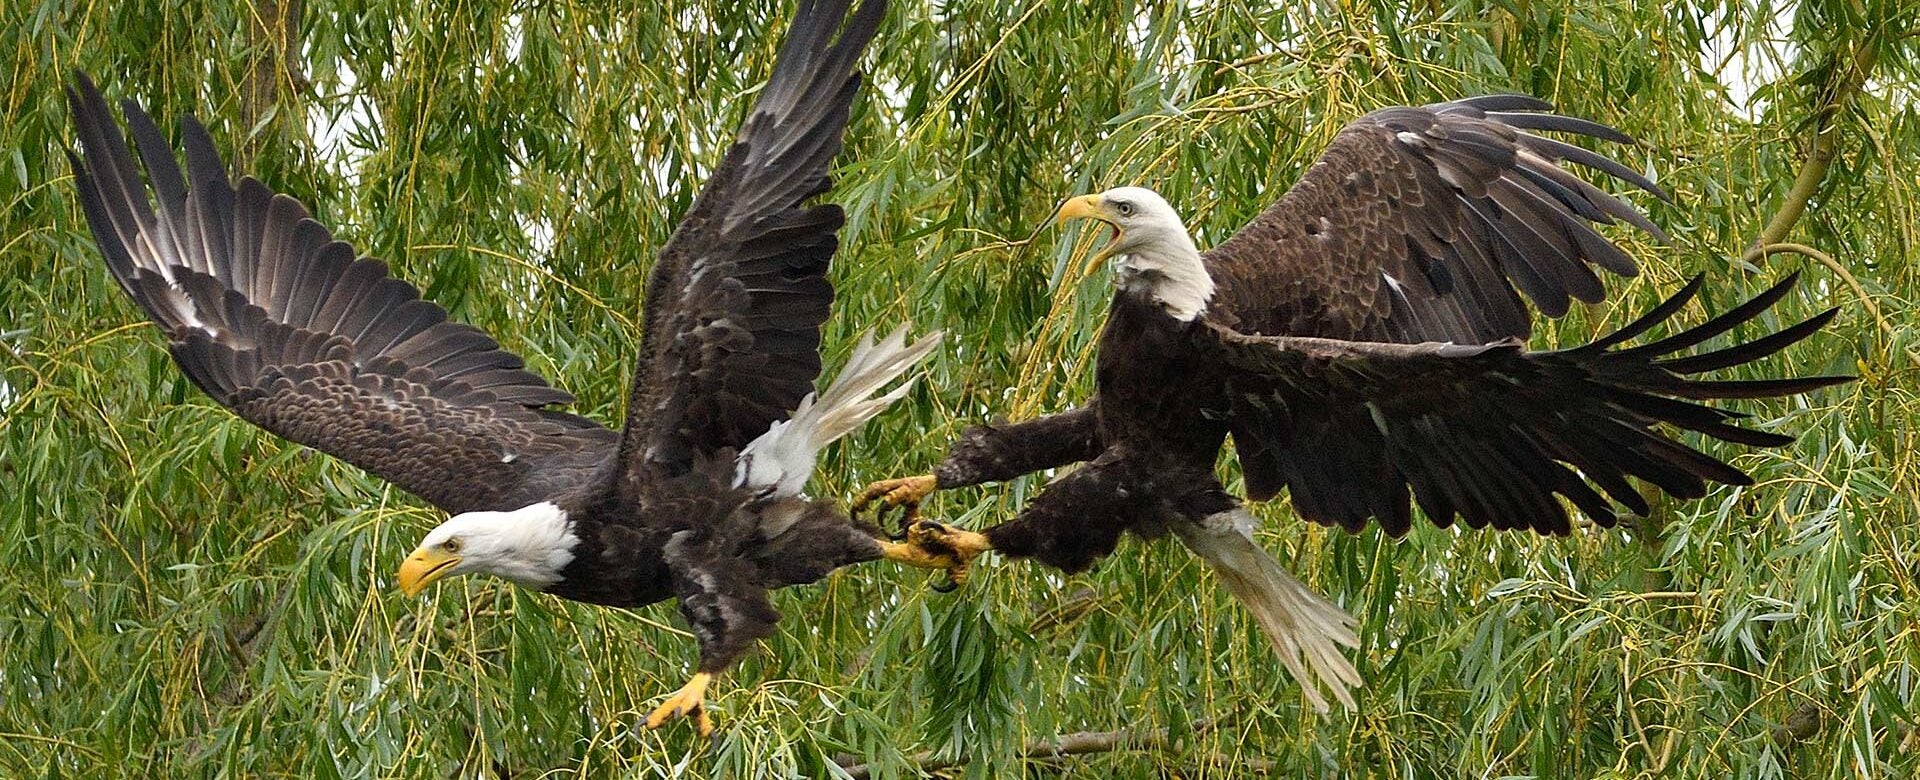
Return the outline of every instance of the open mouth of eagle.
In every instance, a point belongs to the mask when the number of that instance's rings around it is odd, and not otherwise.
[[[1100,242],[1095,248],[1093,257],[1097,260],[1103,260],[1109,257],[1117,247],[1121,239],[1122,231],[1117,224],[1101,219],[1092,220],[1106,228],[1105,233]]]

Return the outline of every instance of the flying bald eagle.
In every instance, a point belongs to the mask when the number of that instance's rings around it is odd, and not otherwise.
[[[1728,313],[1643,346],[1622,345],[1670,319],[1700,291],[1699,278],[1638,320],[1589,344],[1561,351],[1527,351],[1530,323],[1520,292],[1550,316],[1565,314],[1570,298],[1598,302],[1604,289],[1590,265],[1631,276],[1637,265],[1592,227],[1620,220],[1665,239],[1642,214],[1558,165],[1563,160],[1606,172],[1665,198],[1652,182],[1608,158],[1525,130],[1567,131],[1617,141],[1631,140],[1606,126],[1547,112],[1550,105],[1522,96],[1489,96],[1436,105],[1383,109],[1349,125],[1289,193],[1226,241],[1203,254],[1170,204],[1150,190],[1128,186],[1068,200],[1055,220],[1093,219],[1113,229],[1099,257],[1112,258],[1117,289],[1098,348],[1095,396],[1082,407],[1021,424],[969,428],[932,474],[875,483],[855,502],[855,512],[876,499],[913,513],[926,494],[1084,462],[1051,483],[1011,521],[975,534],[922,519],[909,525],[909,541],[948,561],[957,580],[971,559],[988,548],[1076,573],[1112,551],[1123,531],[1151,536],[1170,529],[1213,567],[1226,587],[1247,604],[1315,709],[1327,709],[1320,685],[1350,709],[1358,675],[1341,650],[1359,646],[1349,615],[1287,574],[1250,540],[1255,521],[1213,475],[1218,451],[1231,435],[1251,500],[1267,500],[1286,489],[1300,517],[1357,532],[1372,517],[1393,537],[1410,530],[1410,494],[1433,523],[1569,534],[1567,500],[1604,527],[1615,524],[1614,502],[1644,516],[1650,509],[1629,476],[1686,499],[1704,496],[1708,483],[1752,484],[1743,472],[1670,438],[1674,428],[1750,446],[1781,446],[1791,437],[1733,426],[1740,415],[1698,401],[1791,395],[1846,381],[1836,377],[1721,382],[1690,377],[1763,358],[1812,334],[1835,315],[1832,310],[1765,337],[1698,354],[1681,353],[1757,316],[1790,290],[1792,277]]]
[[[867,0],[848,18],[850,0],[803,1],[767,82],[732,145],[661,252],[648,280],[642,345],[623,431],[548,407],[572,402],[480,329],[457,323],[375,259],[359,258],[296,202],[249,177],[232,184],[204,126],[184,118],[185,174],[152,119],[130,100],[122,107],[152,188],[151,197],[104,99],[84,74],[67,91],[85,156],[70,155],[84,212],[113,276],[164,333],[182,372],[216,401],[275,434],[353,463],[450,513],[404,561],[398,583],[408,596],[451,575],[482,572],[575,601],[634,608],[675,596],[700,645],[698,673],[647,718],[649,727],[691,712],[703,736],[712,730],[702,702],[708,682],[775,626],[768,589],[815,581],[837,567],[888,556],[927,565],[919,549],[881,540],[835,508],[800,494],[819,451],[890,405],[907,387],[876,395],[932,349],[935,336],[907,345],[903,329],[877,344],[863,338],[837,379],[817,396],[810,392],[821,368],[820,331],[834,293],[826,275],[844,217],[838,205],[806,203],[826,191],[859,80],[854,64],[885,14],[885,0]]]

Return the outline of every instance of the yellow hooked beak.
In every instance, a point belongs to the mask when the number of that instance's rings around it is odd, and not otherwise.
[[[1103,214],[1101,195],[1091,194],[1068,199],[1055,214],[1054,223],[1057,226],[1074,219],[1093,219],[1110,224],[1113,223]]]
[[[403,563],[397,573],[398,588],[408,597],[415,597],[427,586],[445,577],[463,558],[457,554],[437,547],[416,549]]]
[[[1068,199],[1058,210],[1053,223],[1058,226],[1075,219],[1091,219],[1105,224],[1111,228],[1111,232],[1103,246],[1089,257],[1080,272],[1082,277],[1091,273],[1108,259],[1120,242],[1123,232],[1120,226],[1107,215],[1102,197],[1096,193]]]

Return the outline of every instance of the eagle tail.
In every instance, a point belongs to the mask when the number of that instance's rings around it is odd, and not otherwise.
[[[848,362],[825,391],[805,397],[787,420],[776,422],[740,452],[738,479],[741,485],[756,489],[773,488],[777,495],[798,495],[812,472],[817,453],[827,445],[852,432],[900,398],[913,386],[910,380],[881,395],[876,392],[901,376],[939,345],[940,333],[934,332],[908,345],[905,325],[876,344],[869,333],[862,336]]]
[[[1356,619],[1291,575],[1251,538],[1257,519],[1241,508],[1213,515],[1198,523],[1172,523],[1173,530],[1189,548],[1207,562],[1224,587],[1246,606],[1271,641],[1284,668],[1300,683],[1304,695],[1316,712],[1325,713],[1330,708],[1319,687],[1324,686],[1343,707],[1350,710],[1356,706],[1350,689],[1361,685],[1359,674],[1342,650],[1359,647]]]

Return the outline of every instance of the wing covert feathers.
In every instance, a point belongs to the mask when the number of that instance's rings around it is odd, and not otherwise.
[[[294,200],[249,177],[232,185],[204,127],[190,116],[180,121],[186,156],[185,169],[149,115],[130,100],[122,106],[146,182],[102,95],[84,74],[77,74],[67,92],[84,156],[69,153],[84,213],[114,279],[168,337],[177,364],[198,387],[242,417],[288,439],[320,449],[368,470],[448,510],[508,508],[521,476],[543,458],[591,460],[586,450],[609,448],[612,434],[589,420],[538,408],[572,401],[477,328],[454,322],[375,259],[359,258]]]
[[[1419,107],[1395,107],[1369,113],[1342,129],[1316,164],[1279,201],[1204,256],[1221,289],[1214,307],[1238,321],[1242,332],[1404,343],[1435,341],[1482,343],[1530,334],[1531,324],[1521,294],[1550,316],[1564,315],[1572,300],[1598,302],[1605,293],[1594,266],[1625,277],[1637,274],[1637,265],[1626,252],[1596,232],[1595,226],[1624,222],[1665,243],[1667,236],[1638,210],[1560,166],[1561,161],[1602,172],[1665,199],[1669,198],[1653,181],[1612,159],[1529,131],[1555,131],[1629,144],[1633,139],[1602,124],[1550,113],[1550,104],[1520,95],[1493,95]]]
[[[1644,317],[1588,345],[1559,351],[1526,352],[1516,340],[1480,346],[1369,343],[1310,338],[1258,337],[1217,328],[1225,359],[1240,372],[1232,380],[1233,430],[1252,498],[1265,499],[1286,488],[1299,515],[1356,531],[1373,516],[1394,536],[1410,529],[1409,492],[1433,522],[1448,527],[1457,516],[1472,527],[1528,528],[1544,534],[1567,534],[1572,527],[1563,498],[1604,527],[1615,523],[1615,503],[1643,516],[1650,509],[1629,478],[1639,479],[1679,498],[1701,498],[1712,484],[1751,485],[1746,473],[1672,438],[1673,428],[1744,446],[1783,446],[1793,438],[1736,424],[1747,415],[1706,405],[1708,400],[1789,396],[1849,381],[1851,377],[1712,380],[1694,375],[1763,359],[1811,335],[1835,316],[1833,308],[1769,335],[1692,355],[1682,352],[1758,317],[1792,288],[1797,274],[1724,314],[1641,346],[1618,346],[1670,319],[1700,290],[1697,279]]]

